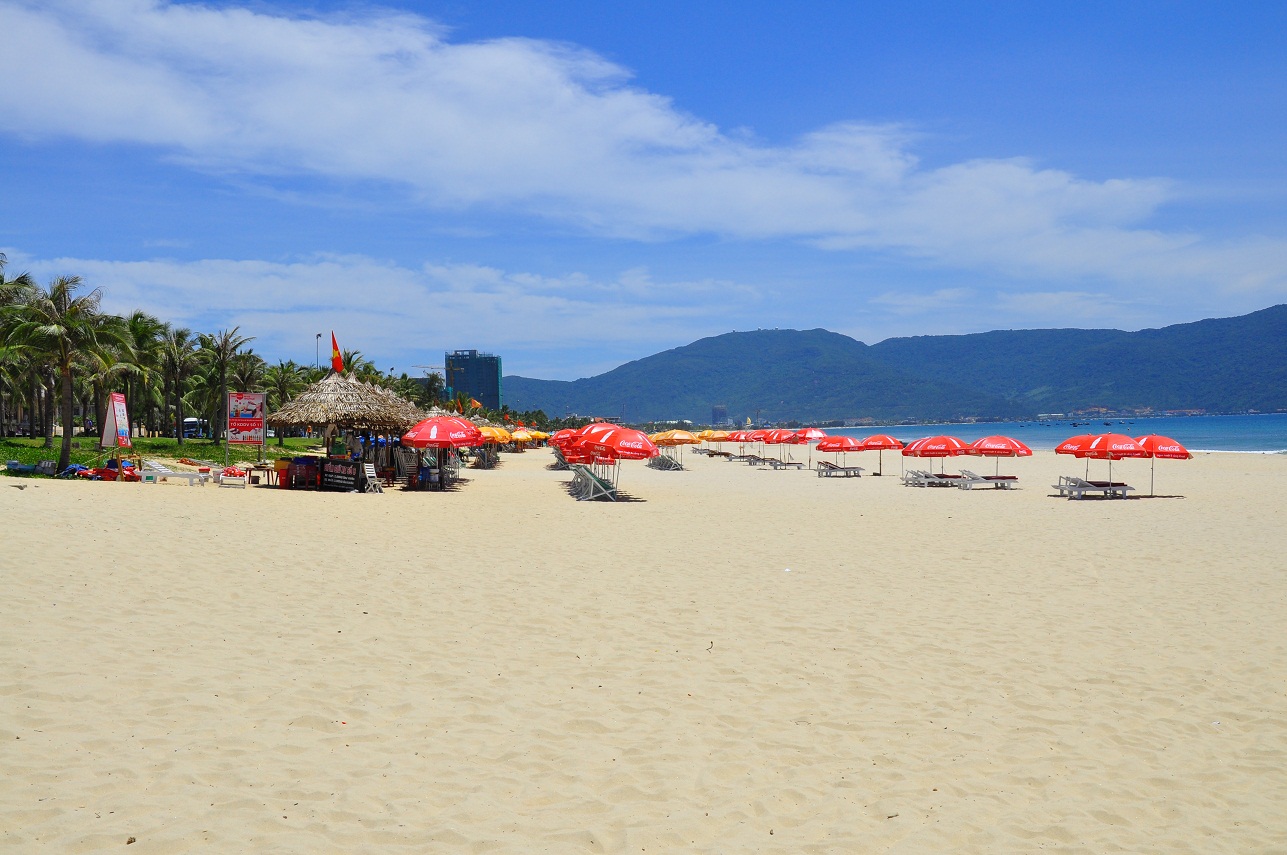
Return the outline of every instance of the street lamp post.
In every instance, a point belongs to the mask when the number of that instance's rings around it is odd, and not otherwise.
[[[322,335],[320,332],[316,334],[315,347],[315,370],[320,367],[320,340]]]

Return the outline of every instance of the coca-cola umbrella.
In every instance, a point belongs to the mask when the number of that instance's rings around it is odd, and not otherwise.
[[[447,416],[426,419],[416,424],[401,437],[402,445],[418,448],[452,448],[469,447],[482,444],[483,438],[481,431],[472,423],[460,418]]]
[[[1193,455],[1181,444],[1177,441],[1168,437],[1159,435],[1147,435],[1136,438],[1136,442],[1148,452],[1151,459],[1150,472],[1150,496],[1154,496],[1154,472],[1155,460],[1159,458],[1180,460],[1191,459]]]
[[[899,440],[889,435],[880,434],[867,437],[861,441],[861,450],[878,450],[878,471],[874,474],[878,476],[883,473],[883,450],[901,450],[905,445]]]
[[[1003,457],[1025,457],[1032,456],[1032,449],[1019,440],[1006,436],[995,435],[981,438],[970,444],[966,454],[977,456],[996,458],[996,474],[999,474],[999,460]]]
[[[939,435],[922,438],[914,441],[902,449],[903,457],[938,458],[956,457],[965,454],[968,445],[955,436],[945,435]]]
[[[811,458],[812,446],[823,439],[827,437],[826,433],[819,428],[807,427],[797,431],[796,436],[800,437],[802,441],[809,444],[808,453],[808,468],[812,468]]]
[[[765,432],[763,441],[767,444],[772,444],[781,446],[799,444],[804,444],[805,440],[801,438],[797,437],[797,431],[790,429],[773,429]],[[779,459],[784,460],[783,449],[779,447]]]
[[[640,460],[653,458],[659,456],[660,450],[647,435],[640,431],[610,424],[609,429],[592,431],[578,439],[574,446],[592,454],[597,461],[606,461],[613,465],[615,471],[609,479],[615,487],[619,481],[620,460]]]
[[[843,455],[850,451],[862,451],[861,441],[854,437],[841,435],[832,435],[820,440],[816,447],[819,452],[842,454],[841,465],[845,465]]]
[[[1142,458],[1150,456],[1148,451],[1131,437],[1121,434],[1108,433],[1089,436],[1074,448],[1073,453],[1076,457],[1090,459],[1104,459],[1109,461],[1109,484],[1112,485],[1112,461],[1130,458]]]
[[[1060,443],[1055,449],[1055,454],[1071,455],[1075,456],[1078,449],[1085,443],[1092,439],[1094,435],[1086,434],[1081,434],[1069,438]],[[1089,478],[1089,458],[1087,458],[1084,478]]]

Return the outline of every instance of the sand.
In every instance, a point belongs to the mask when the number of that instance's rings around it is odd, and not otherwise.
[[[627,463],[621,485],[637,502],[576,503],[544,452],[527,452],[470,477],[456,492],[361,495],[0,479],[0,769],[0,852],[115,852],[145,853],[636,852],[1287,852],[1287,456],[1217,454],[1157,465],[1158,499],[1074,502],[1051,497],[1050,483],[1084,464],[1047,453],[1001,464],[1024,488],[1013,492],[912,489],[899,485],[897,455],[884,454],[887,478],[827,479],[687,456],[689,472],[659,472]],[[1147,493],[1148,461],[1124,461],[1112,470]],[[848,459],[875,468],[872,454]]]

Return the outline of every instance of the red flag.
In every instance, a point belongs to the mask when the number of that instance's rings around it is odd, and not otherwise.
[[[469,403],[471,408],[480,409],[484,406],[480,402],[471,397]]]
[[[332,330],[332,351],[331,364],[333,371],[338,373],[343,371],[344,366],[341,352],[338,346],[334,332]]]

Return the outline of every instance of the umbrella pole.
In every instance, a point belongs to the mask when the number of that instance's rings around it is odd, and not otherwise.
[[[1150,497],[1154,497],[1154,482],[1155,458],[1151,458],[1150,473]]]

